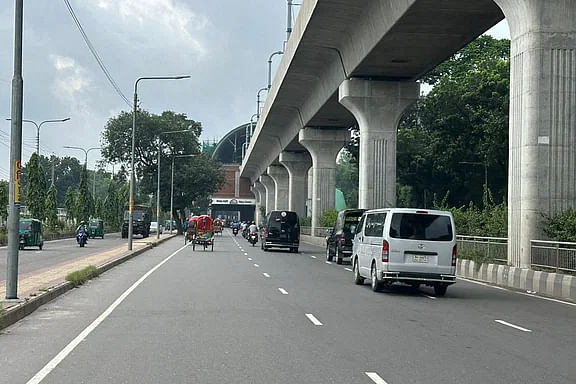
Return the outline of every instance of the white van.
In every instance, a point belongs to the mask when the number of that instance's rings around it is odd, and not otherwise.
[[[436,296],[444,296],[448,286],[454,283],[456,279],[455,275],[457,251],[454,221],[451,212],[420,209],[378,209],[366,211],[360,220],[355,233],[352,257],[355,283],[359,285],[364,283],[364,278],[370,278],[373,291],[379,291],[385,286],[398,281],[417,288],[422,284],[434,287]]]

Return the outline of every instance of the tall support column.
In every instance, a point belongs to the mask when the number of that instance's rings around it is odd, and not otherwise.
[[[257,180],[254,184],[254,190],[256,191],[257,205],[256,209],[257,209],[256,221],[259,226],[263,221],[262,212],[261,207],[265,207],[264,212],[266,212],[266,190],[263,184],[258,181]]]
[[[307,192],[307,175],[308,171],[312,165],[312,159],[309,153],[305,152],[282,152],[279,157],[280,163],[284,165],[289,174],[289,196],[288,200],[289,210],[297,213],[301,217],[307,216],[306,208]]]
[[[275,184],[275,210],[288,210],[289,186],[289,175],[287,169],[282,165],[270,165],[267,170],[268,175],[274,180]]]
[[[254,219],[256,223],[260,223],[260,195],[259,191],[254,187],[256,186],[252,186],[251,185],[250,190],[253,194],[255,197],[255,206]]]
[[[264,187],[266,191],[266,213],[276,210],[275,199],[275,183],[273,179],[268,175],[261,175],[259,181]]]
[[[359,208],[371,209],[396,206],[396,149],[398,124],[406,108],[416,101],[419,95],[419,84],[414,82],[398,82],[351,79],[343,82],[339,89],[339,101],[344,106],[354,115],[358,123],[360,132],[359,165]]]
[[[320,219],[324,211],[335,208],[335,172],[337,155],[350,139],[350,132],[343,129],[323,129],[303,128],[299,134],[299,141],[311,154],[313,166],[312,167],[313,178],[312,189],[312,229],[313,231],[320,226]]]
[[[551,215],[572,208],[576,208],[576,0],[495,0],[505,14],[511,30],[511,88],[510,103],[508,225],[508,260],[511,265],[527,268],[531,266],[531,240],[543,238],[542,223],[542,214]]]

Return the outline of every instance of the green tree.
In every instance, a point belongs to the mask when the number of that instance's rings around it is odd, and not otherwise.
[[[122,223],[121,222],[122,217],[123,205],[120,201],[118,195],[118,183],[113,180],[109,185],[105,200],[103,206],[103,217],[106,225],[115,230],[119,230]]]
[[[103,218],[104,210],[103,201],[100,199],[96,199],[96,202],[94,210],[94,216],[97,218]]]
[[[54,182],[59,199],[58,203],[60,206],[64,205],[66,193],[71,185],[74,189],[79,183],[82,170],[82,166],[78,159],[73,157],[57,157],[49,158],[44,156],[40,156],[40,162],[44,168],[46,180],[50,183]],[[52,167],[54,164],[54,181],[52,181]]]
[[[26,167],[27,171],[26,196],[26,205],[31,216],[40,220],[44,220],[46,192],[46,182],[44,170],[40,163],[38,155],[35,152],[31,157]]]
[[[0,180],[0,217],[7,218],[8,213],[7,211],[7,207],[9,203],[9,182],[4,180]]]
[[[69,186],[66,192],[64,204],[66,209],[66,219],[68,220],[72,220],[76,218],[77,217],[76,212],[76,198],[77,192],[75,188],[71,186]]]
[[[91,196],[88,185],[88,175],[87,170],[85,165],[84,167],[81,176],[80,182],[76,196],[75,209],[75,216],[78,221],[88,221],[92,213],[93,207],[92,197]]]
[[[188,119],[186,115],[172,112],[165,112],[160,115],[151,114],[145,111],[137,111],[138,131],[135,154],[135,168],[137,176],[137,190],[141,202],[148,202],[148,195],[156,194],[157,186],[158,133],[190,129],[185,133],[161,135],[161,188],[160,201],[162,210],[167,211],[170,206],[171,174],[172,157],[181,154],[195,154],[195,157],[175,158],[174,175],[174,218],[179,217],[177,212],[191,207],[192,200],[200,203],[207,200],[209,195],[218,190],[224,184],[224,174],[220,165],[205,154],[201,154],[201,146],[199,140],[202,129],[201,123]],[[103,157],[110,162],[128,163],[130,154],[132,117],[130,113],[124,112],[108,121],[103,134]],[[127,205],[127,198],[120,193],[119,198]],[[177,220],[178,229],[181,230],[181,222]]]
[[[57,195],[57,190],[54,184],[51,184],[48,190],[46,195],[45,208],[45,212],[44,216],[46,217],[48,227],[52,229],[56,229],[58,225],[57,206],[58,202]]]
[[[350,152],[345,151],[340,157],[336,167],[336,188],[340,189],[343,193],[345,198],[347,207],[352,208],[356,208],[358,205],[358,167],[357,163]]]

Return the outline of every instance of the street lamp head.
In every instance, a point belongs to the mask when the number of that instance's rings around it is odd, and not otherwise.
[[[189,75],[184,75],[182,76],[177,76],[173,78],[177,80],[184,79],[188,79],[192,77]]]
[[[66,122],[70,120],[70,117],[68,117],[59,121],[63,122]]]

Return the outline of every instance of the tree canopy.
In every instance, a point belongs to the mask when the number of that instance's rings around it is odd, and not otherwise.
[[[38,155],[34,153],[27,164],[26,193],[26,203],[29,213],[32,217],[43,221],[45,217],[46,180],[44,170],[40,163]]]

